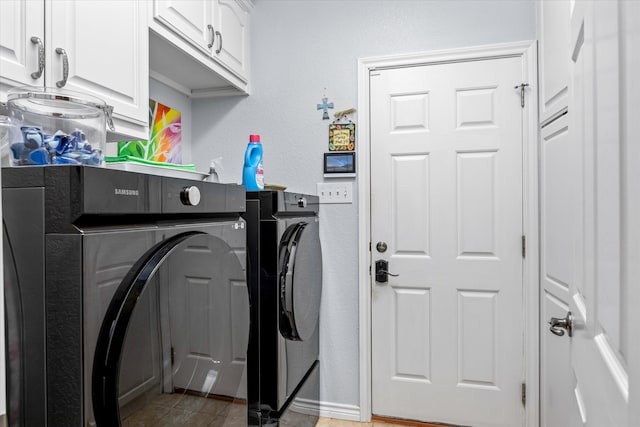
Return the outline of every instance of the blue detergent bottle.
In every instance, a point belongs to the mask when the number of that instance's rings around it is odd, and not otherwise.
[[[263,149],[260,140],[260,135],[250,135],[250,141],[246,149],[244,162],[242,183],[248,191],[264,190],[264,180],[262,159],[263,155]]]

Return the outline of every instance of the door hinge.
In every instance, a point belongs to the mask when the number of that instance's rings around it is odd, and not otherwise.
[[[372,244],[373,243],[369,242],[369,249],[370,253],[372,249]]]
[[[522,383],[521,388],[521,395],[522,405],[525,406],[526,406],[526,384],[524,383]]]
[[[524,235],[522,235],[522,249],[521,247],[522,253],[522,257],[525,258],[526,254],[526,236]]]
[[[170,353],[171,361],[171,366],[174,366],[175,360],[175,351],[174,347],[171,347],[171,355]]]
[[[525,104],[525,88],[530,85],[527,83],[522,83],[519,85],[517,85],[513,88],[516,89],[520,88],[521,103],[521,107],[524,108]]]

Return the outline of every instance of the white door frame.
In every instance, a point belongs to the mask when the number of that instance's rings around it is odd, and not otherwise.
[[[370,174],[370,113],[369,102],[370,98],[369,71],[380,68],[396,68],[420,65],[513,57],[522,57],[524,82],[514,82],[514,86],[521,83],[528,83],[523,124],[523,228],[527,237],[523,274],[524,298],[524,376],[527,387],[527,399],[525,410],[525,425],[533,427],[539,424],[539,235],[538,150],[538,108],[537,43],[533,41],[520,42],[456,49],[387,56],[363,58],[358,60],[358,111],[359,123],[357,132],[358,148],[357,168],[358,172],[359,252],[359,327],[360,421],[371,421],[371,288],[370,263],[370,195],[371,191]]]

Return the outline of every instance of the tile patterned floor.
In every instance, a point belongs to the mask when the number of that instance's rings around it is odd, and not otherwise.
[[[180,426],[199,427],[247,427],[246,404],[203,398],[185,394],[162,394],[131,410],[129,415],[124,414],[123,427],[176,427]]]
[[[131,405],[122,411],[123,421],[123,427],[177,427],[181,426],[198,427],[247,427],[246,406],[243,402],[224,401],[185,394],[176,393],[156,395]],[[327,418],[320,418],[315,427],[408,427],[403,425],[377,421],[365,423]],[[311,427],[310,421],[307,416],[290,412],[287,419],[281,420],[280,427]]]

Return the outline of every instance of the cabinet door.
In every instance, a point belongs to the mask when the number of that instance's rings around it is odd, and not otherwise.
[[[249,15],[245,5],[235,0],[218,0],[218,17],[216,29],[219,33],[217,37],[215,46],[218,59],[233,72],[243,79],[246,83],[247,79],[248,66],[247,62],[248,54],[248,33]]]
[[[64,88],[89,93],[102,99],[108,104],[114,106],[114,117],[143,126],[148,125],[148,33],[146,15],[146,1],[69,0],[65,1],[49,0],[51,11],[47,32],[47,86],[54,86],[63,80],[63,53],[58,49],[63,49],[68,59],[68,76]],[[116,123],[117,131],[124,132]]]
[[[185,39],[198,48],[210,54],[211,54],[215,35],[214,20],[216,5],[214,1],[208,0],[154,0],[154,8],[153,15],[155,19],[164,24]]]
[[[6,92],[10,87],[26,85],[39,86],[44,85],[44,74],[39,76],[31,74],[39,71],[39,51],[37,42],[31,42],[32,37],[36,37],[44,44],[44,0],[1,0],[0,5],[0,101],[6,101]]]

